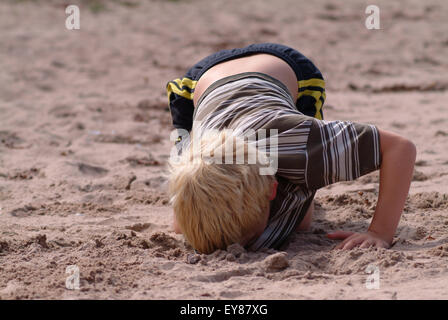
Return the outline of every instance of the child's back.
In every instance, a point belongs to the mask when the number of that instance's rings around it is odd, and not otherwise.
[[[342,244],[387,246],[391,241],[408,192],[415,154],[415,148],[409,141],[389,133],[378,130],[375,126],[345,121],[320,121],[324,94],[323,79],[315,78],[304,80],[297,78],[297,74],[321,74],[307,70],[297,70],[297,66],[315,66],[301,61],[291,70],[291,64],[278,62],[278,58],[262,60],[260,55],[252,55],[239,60],[235,59],[202,71],[203,78],[193,84],[199,90],[192,116],[192,144],[185,140],[179,145],[185,147],[181,161],[173,164],[171,196],[180,229],[188,239],[198,238],[210,239],[217,236],[228,240],[206,247],[208,252],[235,242],[243,243],[254,250],[266,247],[279,248],[309,212],[316,191],[320,188],[339,181],[352,180],[379,168],[383,159],[386,175],[380,185],[379,210],[367,234],[335,233],[334,238],[348,238]],[[269,157],[278,185],[259,178],[262,167],[261,163],[256,163],[257,172],[243,175],[239,164],[232,163],[222,164],[213,161],[226,159],[215,155],[234,140],[226,133],[226,140],[216,132],[214,141],[210,130],[222,131],[232,129],[233,135],[247,139],[239,144],[244,150],[253,147]],[[261,190],[258,195],[247,181],[265,181],[271,191]],[[175,93],[169,89],[175,119],[179,119]],[[233,183],[222,189],[214,188],[213,184],[219,185],[230,176]],[[215,175],[215,181],[207,182],[207,172],[221,172],[224,176]],[[208,228],[207,222],[211,215],[219,217],[212,228]],[[384,188],[390,193],[394,189],[398,190],[398,198],[391,198],[390,194],[385,194]],[[267,203],[270,207],[268,221],[262,209]],[[237,159],[236,148],[231,147],[230,159]],[[244,215],[257,218],[251,222],[240,220]],[[191,195],[192,189],[203,195],[200,200]],[[195,161],[201,164],[192,170],[188,163]],[[217,222],[225,221],[226,228],[220,229]],[[206,149],[210,157],[203,159],[202,152]],[[251,166],[246,157],[243,165]],[[188,119],[189,112],[186,108],[184,116]],[[214,148],[202,148],[211,143]],[[403,161],[403,166],[397,165],[397,160]],[[250,223],[256,231],[251,234]],[[249,198],[256,204],[251,207]],[[196,221],[194,225],[189,224],[189,220]],[[208,139],[200,141],[204,135]],[[402,154],[397,153],[397,148],[401,150]],[[246,68],[239,64],[245,62]],[[198,175],[204,180],[199,182]],[[402,182],[397,181],[398,174]],[[270,61],[270,65],[262,64]],[[232,233],[232,237],[225,236]]]

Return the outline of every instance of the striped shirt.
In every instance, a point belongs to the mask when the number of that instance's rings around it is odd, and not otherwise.
[[[374,126],[346,121],[325,121],[306,116],[297,110],[291,96],[285,86],[277,80],[267,75],[258,73],[244,73],[219,80],[210,86],[201,97],[194,114],[193,134],[198,134],[207,129],[233,129],[238,134],[243,134],[249,130],[257,132],[262,128],[268,133],[273,129],[277,131],[275,138],[277,143],[276,154],[278,165],[276,177],[279,183],[276,198],[271,201],[270,215],[267,226],[261,236],[249,245],[249,249],[256,250],[267,247],[279,248],[300,223],[304,217],[318,189],[336,182],[353,180],[380,167],[380,150],[378,129]],[[266,146],[265,150],[270,157],[269,133],[262,144]],[[255,139],[256,143],[260,143],[259,139]]]

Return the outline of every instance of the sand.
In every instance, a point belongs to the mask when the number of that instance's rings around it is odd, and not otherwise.
[[[381,10],[381,30],[368,30],[364,27],[366,2],[353,0],[335,3],[328,0],[316,0],[311,2],[250,0],[209,1],[203,0],[169,1],[0,1],[0,299],[448,299],[448,50],[448,5],[443,0],[415,1],[375,1]],[[180,76],[197,60],[219,49],[244,46],[254,42],[278,42],[297,48],[313,60],[323,73],[327,82],[326,118],[370,123],[410,138],[418,148],[416,169],[407,203],[391,249],[355,249],[351,251],[332,250],[337,242],[328,240],[325,233],[335,230],[365,231],[371,219],[378,191],[378,174],[374,173],[352,182],[341,183],[319,190],[316,199],[316,214],[310,231],[294,234],[285,248],[252,253],[236,245],[209,255],[197,255],[183,238],[171,230],[172,213],[166,191],[166,166],[171,150],[169,138],[171,123],[164,87],[167,81]],[[65,29],[65,6],[77,3],[81,9],[81,30]],[[79,269],[79,289],[67,289],[67,267],[74,265]],[[371,288],[369,280],[377,274],[380,281],[378,289]]]

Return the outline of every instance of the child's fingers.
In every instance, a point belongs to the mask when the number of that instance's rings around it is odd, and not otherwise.
[[[349,237],[355,233],[356,232],[344,231],[334,231],[336,232],[328,233],[327,236],[328,238],[334,240],[343,240]]]
[[[354,238],[356,239],[352,239],[345,244],[342,248],[342,250],[350,250],[354,248],[355,247],[359,246],[360,242],[361,244],[363,240],[362,239],[358,239]]]
[[[340,243],[334,248],[336,249],[343,249],[345,245],[355,237],[357,236],[354,234],[346,238]]]
[[[375,243],[375,247],[379,248],[383,248],[388,249],[390,246],[386,243],[383,241],[376,241]]]
[[[370,240],[368,240],[364,241],[362,244],[361,242],[360,248],[369,248],[373,246],[376,246],[376,243],[374,241]]]
[[[365,238],[357,234],[353,235],[353,236],[346,239],[335,248],[335,249],[350,250],[363,244],[366,240]]]

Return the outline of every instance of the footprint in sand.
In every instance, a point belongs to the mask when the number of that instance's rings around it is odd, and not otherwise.
[[[58,105],[50,110],[48,114],[52,115],[57,118],[68,118],[75,117],[78,115],[77,114],[74,110],[73,112],[73,107],[68,105]]]
[[[11,149],[23,149],[26,147],[22,144],[24,144],[25,140],[24,140],[18,136],[17,135],[16,133],[8,131],[0,131],[0,146],[4,146]]]
[[[71,165],[77,167],[78,170],[83,174],[91,176],[98,177],[105,176],[110,171],[106,169],[101,167],[91,165],[84,163],[68,163]]]

